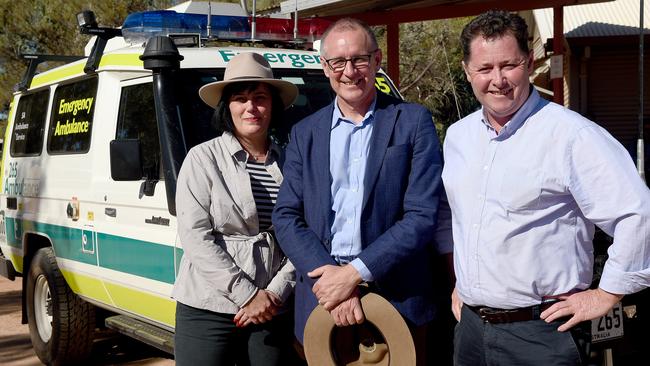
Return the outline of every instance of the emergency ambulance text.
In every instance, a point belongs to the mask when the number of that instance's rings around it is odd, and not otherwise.
[[[94,98],[90,97],[91,98],[80,99],[67,102],[63,99],[60,100],[59,109],[59,114],[72,113],[75,117],[78,111],[85,111],[86,113],[90,113]]]

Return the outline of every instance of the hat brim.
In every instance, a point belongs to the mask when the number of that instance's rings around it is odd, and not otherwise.
[[[233,83],[248,82],[257,82],[266,83],[273,86],[278,90],[285,109],[294,103],[299,93],[298,89],[296,85],[288,81],[278,79],[262,78],[240,78],[223,81],[219,81],[207,84],[203,86],[199,89],[199,95],[204,102],[212,108],[216,108],[222,96],[224,88],[228,85]]]
[[[388,347],[390,365],[410,366],[416,364],[415,346],[406,322],[395,308],[384,298],[374,293],[367,293],[361,297],[361,304],[366,320],[376,327],[383,337]],[[311,313],[305,328],[304,343],[305,356],[309,365],[330,366],[337,365],[332,352],[332,332],[335,326],[332,316],[319,304]]]

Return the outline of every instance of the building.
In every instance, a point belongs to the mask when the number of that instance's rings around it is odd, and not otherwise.
[[[639,136],[640,86],[639,64],[640,18],[640,0],[615,0],[617,1],[564,7],[563,23],[565,40],[564,45],[565,54],[563,60],[564,105],[595,121],[605,128],[624,145],[635,157],[637,140]],[[530,28],[537,69],[534,76],[535,84],[543,90],[550,89],[551,57],[553,53],[549,45],[553,36],[553,10],[549,8],[532,10],[520,13],[526,18]],[[644,92],[644,106],[645,138],[650,137],[650,77],[650,59],[648,49],[650,45],[650,29],[645,25]],[[644,7],[644,24],[650,24],[650,3]]]

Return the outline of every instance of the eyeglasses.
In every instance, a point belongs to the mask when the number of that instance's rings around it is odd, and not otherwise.
[[[345,68],[349,61],[355,69],[360,69],[368,67],[372,56],[378,49],[374,49],[376,50],[370,51],[370,54],[354,56],[350,58],[345,58],[341,57],[328,59],[324,59],[329,68],[334,72],[342,72]]]

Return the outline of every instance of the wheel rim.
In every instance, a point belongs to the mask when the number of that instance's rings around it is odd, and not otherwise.
[[[52,334],[52,324],[53,318],[52,313],[52,302],[50,290],[47,280],[44,275],[40,274],[36,280],[34,291],[34,311],[36,324],[40,338],[44,343],[48,342]]]

